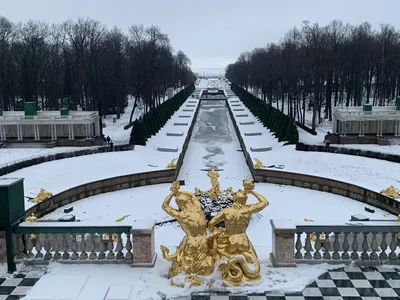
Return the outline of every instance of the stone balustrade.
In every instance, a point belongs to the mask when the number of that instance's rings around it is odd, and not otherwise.
[[[273,249],[270,256],[272,264],[277,267],[292,267],[302,263],[313,264],[317,263],[344,264],[354,263],[360,265],[400,264],[400,251],[398,239],[398,234],[400,231],[400,222],[395,221],[383,221],[351,222],[343,224],[321,224],[305,222],[301,224],[295,224],[289,220],[271,220],[273,235]]]
[[[94,264],[103,264],[107,263],[122,264],[130,264],[135,267],[153,267],[156,259],[154,248],[154,232],[155,220],[144,220],[142,221],[136,221],[133,226],[122,224],[121,225],[87,222],[76,222],[70,223],[48,222],[27,223],[25,222],[14,228],[14,247],[15,261],[19,262],[23,261],[26,264],[46,264],[53,260],[61,263]]]

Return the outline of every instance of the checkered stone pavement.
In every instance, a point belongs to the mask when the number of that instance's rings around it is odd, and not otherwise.
[[[39,271],[31,271],[24,274],[17,274],[12,277],[8,278],[0,278],[0,300],[11,300],[22,299],[32,287],[33,287],[43,274],[43,272]]]
[[[400,300],[400,275],[399,270],[391,269],[383,266],[381,267],[348,267],[331,271],[322,275],[314,282],[306,287],[302,292],[294,293],[285,293],[281,292],[275,293],[269,293],[261,295],[192,295],[191,300]]]
[[[381,266],[379,267],[349,267],[333,270],[322,275],[314,282],[309,285],[301,292],[294,293],[270,292],[265,294],[249,295],[231,295],[227,294],[211,295],[200,294],[191,296],[191,300],[400,300],[400,270]],[[24,274],[19,274],[10,279],[4,278],[0,278],[0,300],[7,300],[22,299],[26,294],[35,284],[44,273],[44,271],[33,270]],[[188,300],[188,296],[184,298],[175,300]]]

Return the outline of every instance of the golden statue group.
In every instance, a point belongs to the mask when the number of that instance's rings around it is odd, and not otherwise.
[[[172,285],[183,287],[184,283],[175,283],[174,278],[179,275],[185,274],[185,281],[191,285],[198,286],[203,284],[205,278],[213,273],[216,265],[219,269],[225,285],[238,286],[245,282],[253,282],[260,279],[260,264],[255,250],[246,233],[252,215],[264,209],[269,203],[263,196],[254,191],[254,183],[249,180],[243,180],[243,188],[232,194],[232,207],[222,209],[208,224],[200,202],[196,195],[190,192],[180,191],[180,186],[178,180],[172,184],[170,193],[163,202],[162,207],[165,212],[177,220],[185,234],[183,239],[174,254],[169,254],[169,249],[161,245],[162,256],[168,261],[173,262],[168,274]],[[212,183],[212,187],[208,194],[211,198],[220,194],[219,187],[216,183],[217,177],[214,167],[209,173]],[[248,195],[252,195],[259,201],[255,204],[246,204]],[[178,209],[171,207],[170,202],[174,197]],[[223,221],[226,227],[215,227]]]

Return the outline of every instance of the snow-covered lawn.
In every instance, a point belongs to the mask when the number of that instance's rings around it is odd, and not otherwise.
[[[149,139],[146,146],[136,146],[134,151],[112,152],[71,158],[44,163],[30,167],[5,175],[3,177],[14,178],[25,178],[24,185],[26,196],[33,197],[43,188],[55,194],[75,186],[90,182],[107,178],[129,174],[156,170],[165,169],[167,164],[174,158],[178,158],[195,112],[196,107],[189,107],[193,108],[193,112],[182,112],[188,102],[186,102],[172,117],[156,136]],[[159,152],[157,149],[158,146],[178,147],[178,152]],[[179,131],[184,133],[183,136],[166,136],[169,131]],[[174,126],[174,122],[181,122],[183,120],[189,124],[185,126]],[[190,115],[192,118],[178,118],[181,114]],[[186,101],[197,101],[191,105],[198,105],[198,100],[190,98]],[[32,207],[32,203],[27,202],[26,208]]]
[[[61,294],[63,299],[86,300],[103,300],[109,288],[120,291],[132,288],[129,300],[143,300],[180,299],[190,299],[190,294],[210,291],[210,287],[206,286],[187,288],[180,288],[171,286],[166,276],[170,264],[159,257],[154,268],[146,269],[139,269],[124,265],[72,265],[52,264],[50,273],[43,276],[23,300],[47,300],[60,299]],[[268,254],[262,253],[259,257],[261,261],[261,281],[254,285],[228,289],[234,293],[274,291],[300,291],[327,270],[343,266],[329,266],[325,264],[312,266],[306,265],[300,265],[296,268],[289,269],[285,268],[272,268],[266,261]],[[213,291],[219,291],[222,281],[217,270],[210,278],[216,280],[212,287]],[[261,252],[259,248],[255,251]],[[186,296],[187,298],[177,298]],[[120,297],[119,299],[129,299]]]
[[[85,147],[58,147],[56,148],[10,148],[0,149],[0,167],[16,163],[17,162],[37,157],[53,154],[57,153],[72,152],[79,150],[88,149]]]
[[[248,118],[236,117],[239,113],[234,113],[235,118],[248,152],[253,159],[256,158],[260,159],[265,166],[278,165],[284,165],[284,171],[288,171],[325,177],[348,182],[362,186],[378,192],[382,189],[392,185],[400,187],[400,169],[399,164],[380,160],[354,156],[330,153],[310,152],[296,151],[294,145],[283,146],[284,142],[279,142],[251,113],[242,103],[241,107],[246,110],[239,114],[248,114]],[[260,152],[252,152],[251,147],[272,147],[272,151]],[[250,132],[261,132],[262,136],[244,136]],[[254,125],[240,125],[240,122],[247,122],[254,121]],[[236,97],[229,99],[229,105],[236,104],[230,102],[238,100]]]

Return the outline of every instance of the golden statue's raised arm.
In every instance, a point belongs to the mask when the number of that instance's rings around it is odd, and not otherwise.
[[[251,214],[260,212],[262,210],[269,205],[269,203],[267,199],[265,197],[253,190],[252,191],[248,191],[247,193],[253,195],[259,202],[255,204],[246,205],[248,210]]]
[[[176,219],[178,219],[180,212],[176,209],[175,209],[169,205],[172,199],[175,195],[176,192],[175,191],[171,191],[171,192],[165,199],[162,205],[162,208],[167,214]]]

